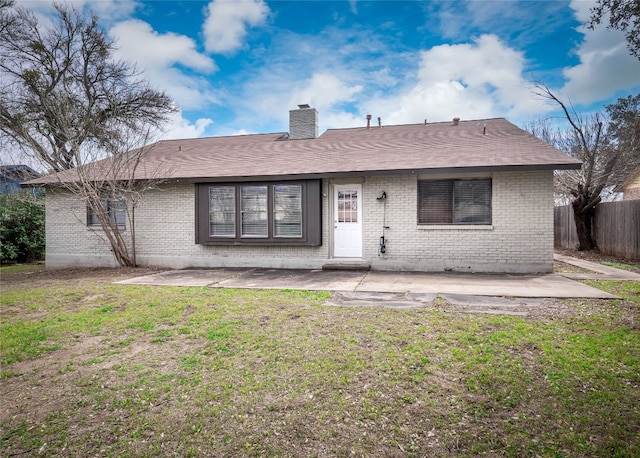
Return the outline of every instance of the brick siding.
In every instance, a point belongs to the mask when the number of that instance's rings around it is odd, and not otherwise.
[[[550,272],[553,265],[553,174],[549,171],[521,173],[495,173],[488,175],[431,175],[419,178],[429,179],[448,178],[478,178],[493,177],[492,226],[417,226],[417,176],[383,177],[371,177],[367,179],[364,194],[364,206],[365,258],[370,259],[375,269],[489,272]],[[386,254],[378,254],[379,239],[382,234],[383,216],[386,204]],[[388,194],[385,202],[376,201],[376,197],[383,190]]]
[[[493,226],[435,227],[421,227],[417,223],[417,175],[367,177],[354,180],[363,184],[363,254],[376,270],[448,270],[478,272],[551,272],[553,261],[553,177],[551,170],[531,172],[503,172],[486,175],[428,176],[434,178],[493,177]],[[195,267],[239,267],[320,268],[331,256],[332,221],[331,206],[333,181],[323,180],[323,246],[223,246],[199,245],[195,243],[195,190],[192,184],[167,185],[144,195],[136,210],[136,236],[138,264],[178,268]],[[61,191],[47,190],[46,230],[47,234],[47,267],[102,266],[115,265],[100,229],[86,227],[86,206],[74,197]],[[382,230],[385,206],[387,247],[385,255],[377,253]],[[387,194],[386,203],[375,199],[384,190]],[[130,228],[125,229],[128,238]]]

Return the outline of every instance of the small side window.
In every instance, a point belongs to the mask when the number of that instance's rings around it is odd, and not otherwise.
[[[101,199],[101,204],[108,214],[109,218],[119,226],[125,227],[126,223],[126,201],[119,199],[120,200]],[[99,227],[100,224],[96,209],[95,210],[90,204],[87,208],[87,225],[93,227]]]

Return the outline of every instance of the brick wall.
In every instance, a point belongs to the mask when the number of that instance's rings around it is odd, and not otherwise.
[[[553,268],[553,177],[551,171],[521,173],[495,173],[488,175],[432,175],[421,177],[414,176],[367,177],[364,188],[364,256],[371,261],[373,268],[387,270],[426,270],[441,271],[446,270],[480,272],[549,272]],[[417,226],[417,179],[465,178],[492,177],[493,191],[493,217],[492,226]],[[378,254],[379,239],[382,234],[383,218],[386,205],[386,254]],[[383,202],[377,201],[376,197],[384,190],[388,198]]]
[[[235,266],[291,268],[321,268],[328,257],[327,245],[317,247],[299,246],[222,246],[200,245],[195,243],[195,190],[192,184],[166,186],[146,193],[136,208],[136,249],[138,264],[178,268],[197,267]],[[47,267],[104,266],[115,265],[107,243],[100,239],[101,230],[86,227],[86,207],[67,193],[47,191]],[[328,230],[324,224],[323,241],[328,238]],[[130,232],[128,226],[125,230],[127,238]],[[327,208],[323,208],[323,214],[327,215]],[[322,192],[327,192],[325,184]]]
[[[108,246],[108,242],[100,228],[87,227],[87,212],[86,206],[82,201],[64,190],[46,189],[46,210],[45,217],[46,239],[46,264],[48,268],[60,268],[86,266],[116,266],[115,261]],[[129,230],[128,226],[123,230],[128,240]]]
[[[430,175],[429,178],[493,177],[493,222],[492,226],[426,227],[417,225],[417,175],[368,177],[354,180],[363,184],[363,253],[374,269],[393,270],[448,270],[482,272],[551,272],[553,261],[553,179],[551,171],[521,173],[504,172],[487,175]],[[323,245],[318,247],[298,246],[220,246],[195,244],[195,193],[193,185],[185,184],[167,186],[145,194],[136,211],[136,239],[139,264],[179,268],[194,267],[227,267],[320,268],[331,256],[332,220],[331,209],[333,181],[324,180],[323,185]],[[63,192],[47,190],[47,267],[55,267],[115,265],[113,259],[100,230],[86,227],[86,209],[83,203]],[[386,206],[387,252],[379,256],[378,249]],[[375,198],[384,190],[388,195],[383,203]]]

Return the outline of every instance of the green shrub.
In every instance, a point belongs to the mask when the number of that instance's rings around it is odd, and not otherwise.
[[[44,258],[45,246],[45,213],[44,192],[33,192],[27,190],[17,193],[0,195],[0,263],[31,262]]]

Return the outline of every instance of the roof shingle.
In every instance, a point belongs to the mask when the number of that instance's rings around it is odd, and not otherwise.
[[[502,118],[462,121],[456,127],[451,123],[437,123],[337,129],[330,129],[316,139],[290,140],[282,133],[160,141],[150,146],[136,172],[136,179],[156,178],[196,181],[229,180],[324,177],[330,176],[405,173],[423,173],[454,170],[463,171],[474,169],[573,169],[581,167],[579,162]],[[29,184],[48,184],[71,179],[75,175],[68,171],[30,181]],[[92,177],[102,175],[99,171],[109,169],[107,160],[92,164]]]

